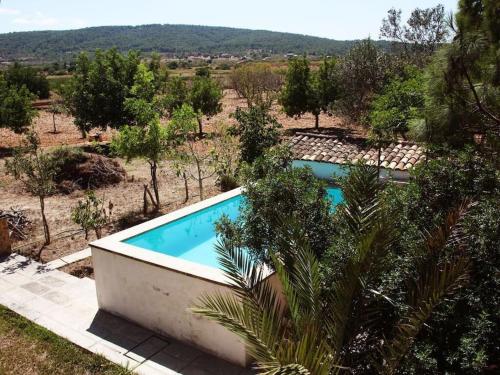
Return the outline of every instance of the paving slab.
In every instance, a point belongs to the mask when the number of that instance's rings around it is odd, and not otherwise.
[[[0,260],[0,303],[16,312],[77,345],[94,353],[102,355],[109,360],[142,375],[248,375],[247,370],[223,361],[172,338],[162,336],[128,321],[98,309],[95,282],[88,278],[79,279],[63,272],[30,260],[16,254]]]

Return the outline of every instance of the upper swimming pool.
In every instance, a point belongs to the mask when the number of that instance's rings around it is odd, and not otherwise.
[[[185,216],[173,221],[155,228],[122,241],[124,243],[152,251],[215,268],[219,268],[215,246],[217,239],[215,224],[225,213],[232,221],[238,217],[240,207],[244,201],[242,195],[238,195]],[[341,189],[330,187],[326,189],[333,207],[342,201]]]

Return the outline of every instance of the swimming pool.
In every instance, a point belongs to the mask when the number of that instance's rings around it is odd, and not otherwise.
[[[238,216],[241,205],[244,204],[244,199],[240,194],[224,201],[190,214],[179,219],[153,229],[130,238],[124,240],[125,243],[144,249],[153,251],[207,266],[218,268],[218,259],[217,254],[214,249],[217,241],[217,236],[215,230],[215,223],[224,215],[228,216],[231,220],[235,220]],[[332,208],[342,201],[341,189],[332,187],[327,188],[328,198],[332,203]]]
[[[214,224],[224,213],[235,220],[244,201],[241,195],[241,189],[235,189],[95,241],[90,244],[99,309],[120,316],[161,334],[173,337],[240,366],[249,365],[252,361],[245,344],[238,336],[211,320],[192,314],[190,310],[202,294],[234,293],[234,284],[218,266],[214,245],[217,239]],[[339,189],[328,189],[328,194],[334,206],[343,199]],[[270,270],[264,275],[272,284],[279,283],[275,274]]]

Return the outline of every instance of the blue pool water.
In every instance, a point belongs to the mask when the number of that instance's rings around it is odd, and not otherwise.
[[[214,225],[223,214],[227,215],[231,220],[235,220],[238,216],[240,206],[244,200],[240,195],[201,210],[169,223],[125,240],[123,242],[145,249],[165,254],[193,262],[212,267],[218,268],[217,254],[214,250],[214,246],[217,240]],[[342,194],[340,189],[336,188],[327,188],[329,198],[332,202],[334,206],[342,201]]]

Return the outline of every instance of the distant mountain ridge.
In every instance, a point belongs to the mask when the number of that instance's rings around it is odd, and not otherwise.
[[[99,48],[104,49],[115,47],[122,51],[127,51],[132,49],[147,52],[155,51],[180,55],[195,53],[218,54],[222,53],[235,54],[243,54],[249,51],[262,51],[269,54],[304,53],[321,55],[326,54],[344,54],[356,41],[341,41],[305,35],[261,30],[256,30],[222,27],[166,24],[162,25],[154,24],[138,26],[110,26],[94,27],[74,30],[18,32],[4,34],[0,34],[0,59],[6,60],[21,59],[44,60],[65,59],[83,50],[92,51]],[[379,41],[380,46],[387,46],[389,42]]]

